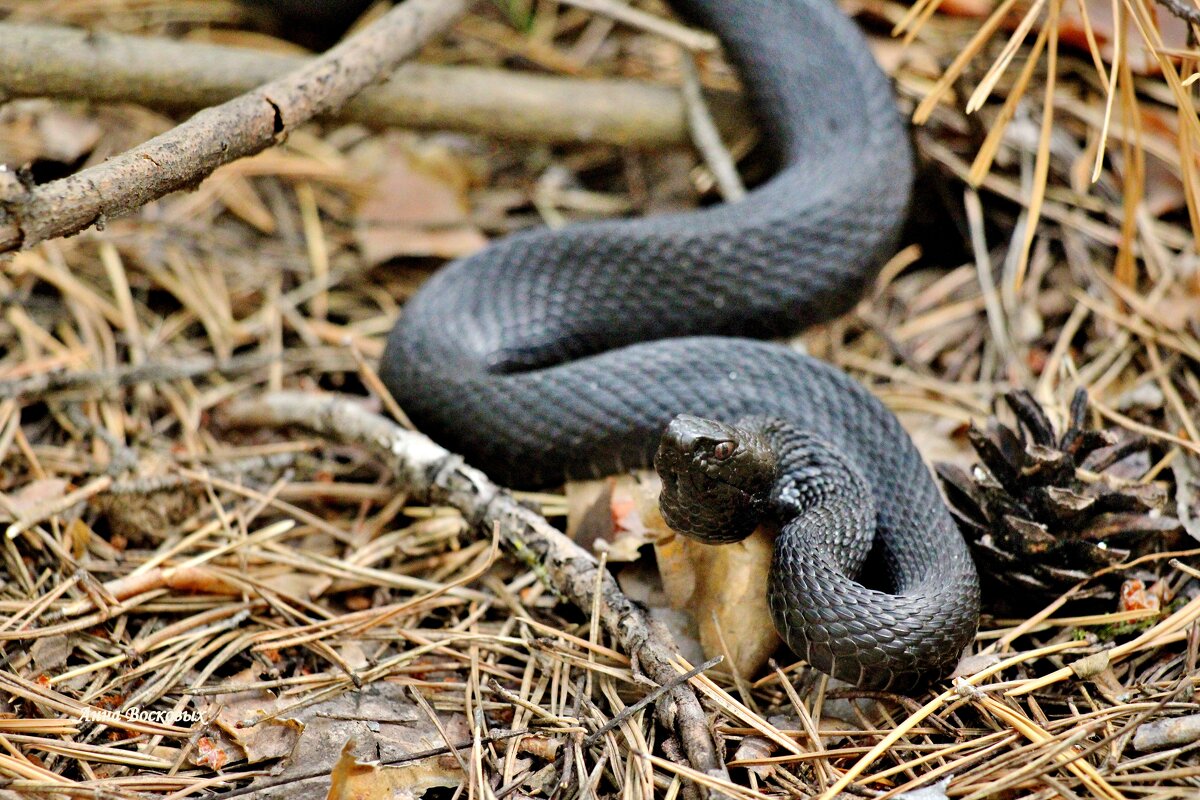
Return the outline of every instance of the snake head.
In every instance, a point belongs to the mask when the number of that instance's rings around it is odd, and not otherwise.
[[[749,535],[757,525],[775,477],[777,458],[762,436],[747,428],[689,415],[679,415],[669,423],[661,438],[653,463],[664,484],[658,503],[664,518],[671,528],[689,537],[713,544],[739,541]]]

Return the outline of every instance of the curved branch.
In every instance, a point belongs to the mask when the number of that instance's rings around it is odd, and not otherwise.
[[[0,199],[0,252],[28,247],[47,239],[72,234],[137,208],[171,192],[192,187],[222,165],[265,150],[281,141],[292,129],[314,117],[336,111],[367,86],[394,71],[399,64],[466,10],[470,0],[408,0],[362,31],[297,70],[219,106],[203,110],[175,128],[127,152],[68,177],[39,186],[25,187],[9,183]]]
[[[255,399],[235,401],[222,410],[221,419],[227,424],[248,427],[300,426],[334,440],[367,447],[385,461],[402,488],[418,501],[457,508],[477,532],[489,537],[495,527],[508,551],[542,575],[557,592],[587,612],[599,585],[598,613],[601,624],[631,658],[636,669],[660,686],[671,686],[656,703],[658,719],[675,736],[693,769],[728,781],[699,699],[688,684],[679,684],[680,673],[671,660],[677,649],[668,634],[653,624],[646,610],[625,596],[612,576],[590,553],[512,497],[484,474],[421,434],[404,429],[346,397],[282,391]]]

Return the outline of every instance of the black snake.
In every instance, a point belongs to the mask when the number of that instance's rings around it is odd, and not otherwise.
[[[729,485],[720,468],[738,462],[740,449],[764,447],[773,459],[768,492],[741,498],[742,511],[714,537],[725,541],[759,513],[783,517],[768,590],[775,627],[799,655],[828,673],[866,687],[904,690],[947,673],[973,635],[978,615],[978,582],[968,551],[917,451],[893,415],[864,388],[835,368],[763,339],[787,334],[847,311],[861,296],[892,249],[906,212],[913,170],[908,137],[887,83],[858,31],[829,0],[688,0],[679,10],[717,33],[746,83],[780,169],[741,201],[685,214],[583,224],[517,233],[438,271],[406,305],[382,358],[381,377],[419,427],[508,485],[534,487],[649,465],[661,440],[660,467],[668,491],[692,488],[701,496]],[[872,540],[889,574],[890,592],[870,590],[853,580]],[[747,431],[705,428],[702,420],[684,418],[663,438],[668,423],[680,413],[730,423],[746,418]],[[720,465],[705,448],[717,448],[732,461]],[[671,477],[686,461],[696,476]]]

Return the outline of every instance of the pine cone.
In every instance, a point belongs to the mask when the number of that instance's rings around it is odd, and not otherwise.
[[[981,461],[969,473],[956,465],[940,463],[935,466],[952,512],[971,545],[981,576],[1007,587],[1031,590],[1041,596],[1055,595],[1106,566],[1119,563],[1181,529],[1178,519],[1163,513],[1168,499],[1166,489],[1106,474],[1115,464],[1149,448],[1145,438],[1118,435],[1117,431],[1086,429],[1088,395],[1080,388],[1072,399],[1068,429],[1060,436],[1031,394],[1020,390],[1003,396],[1019,422],[1015,430],[990,417],[985,432],[971,425],[967,436]]]

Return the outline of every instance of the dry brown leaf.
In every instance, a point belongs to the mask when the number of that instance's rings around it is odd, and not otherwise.
[[[1123,582],[1120,588],[1119,597],[1119,612],[1150,610],[1158,612],[1162,603],[1161,597],[1154,591],[1148,588],[1142,580],[1134,578]]]
[[[895,414],[916,446],[926,464],[945,462],[968,468],[975,463],[976,457],[965,435],[965,426],[957,420],[924,412],[900,410]]]
[[[426,256],[453,258],[470,254],[486,246],[487,238],[471,223],[466,193],[469,183],[469,173],[445,148],[428,147],[418,152],[401,135],[392,133],[372,139],[355,152],[354,161],[369,178],[367,193],[356,209],[358,219],[357,240],[366,262],[375,265],[400,256]]]
[[[37,638],[29,649],[34,664],[38,670],[48,673],[58,669],[66,664],[69,656],[74,647],[74,641],[72,637],[63,635]]]
[[[277,573],[262,577],[263,585],[285,596],[308,597],[316,597],[329,588],[330,584],[328,577],[317,573],[281,570]]]
[[[988,0],[944,0],[938,7],[939,12],[952,16],[975,18],[982,18],[988,16],[994,8],[994,4]]]
[[[959,661],[950,677],[967,677],[995,665],[1002,660],[1001,656],[993,653],[985,653],[981,654],[973,654],[965,656]]]
[[[68,525],[66,531],[67,538],[71,545],[71,553],[74,558],[82,558],[88,547],[93,535],[92,529],[85,523],[81,520],[77,518],[72,520]]]
[[[905,44],[902,39],[881,35],[868,36],[868,44],[876,61],[886,74],[895,75],[903,66],[919,74],[936,75],[939,71],[938,62],[930,50]]]
[[[205,718],[209,718],[214,709],[219,709],[209,729],[222,735],[221,739],[214,743],[226,751],[239,753],[250,764],[287,756],[291,753],[304,727],[300,722],[288,719],[269,719],[260,721],[262,717],[273,714],[289,703],[264,690],[252,690],[213,696],[207,699],[201,710]],[[253,671],[246,671],[235,677],[234,682],[256,680]]]
[[[223,731],[213,731],[208,735],[200,737],[196,742],[196,746],[189,754],[188,758],[189,762],[197,766],[206,767],[215,771],[222,771],[228,764],[244,759],[244,754],[237,746]]]
[[[774,535],[761,528],[741,543],[717,546],[707,545],[673,534],[662,518],[657,506],[658,484],[655,476],[643,481],[639,501],[643,522],[654,536],[656,553],[665,592],[672,608],[690,613],[695,621],[705,658],[726,654],[740,675],[751,675],[760,671],[780,643],[769,613],[765,589],[774,546]]]
[[[290,724],[299,727],[299,738],[289,756],[284,759],[270,783],[276,783],[278,777],[296,776],[298,781],[258,788],[254,796],[263,800],[303,800],[330,797],[393,797],[392,791],[407,784],[391,782],[407,778],[413,781],[454,774],[454,782],[432,784],[438,786],[457,786],[462,774],[453,755],[430,757],[394,767],[386,766],[387,762],[399,762],[411,754],[445,747],[446,743],[437,727],[416,707],[405,686],[382,681],[299,710],[294,714],[284,714]],[[469,741],[470,727],[462,714],[439,714],[439,722],[452,742]],[[328,780],[298,780],[321,769],[336,773],[332,791]],[[382,766],[365,768],[366,761],[379,762]]]
[[[59,499],[69,491],[70,483],[66,479],[56,478],[36,479],[8,495],[8,504],[14,514],[23,516],[50,501]]]
[[[605,550],[610,562],[636,561],[640,555],[639,549],[652,540],[641,516],[637,495],[640,490],[634,477],[627,474],[589,481],[570,481],[566,486],[568,512],[566,533],[583,547],[594,551]]]
[[[557,756],[563,744],[563,740],[540,735],[522,736],[518,741],[517,752],[525,752],[547,761],[553,761]]]
[[[776,743],[764,736],[751,735],[744,738],[734,753],[733,762],[766,762],[747,765],[746,769],[756,775],[761,779],[768,779],[776,770],[776,765],[767,761],[774,753],[778,747]]]
[[[94,149],[102,134],[102,129],[92,118],[72,113],[45,100],[25,100],[8,103],[0,113],[0,162],[15,167],[21,167],[38,160],[46,160],[69,164],[74,163]]]
[[[328,800],[415,800],[432,788],[456,788],[462,781],[462,771],[452,759],[448,765],[443,759],[431,758],[399,766],[386,766],[361,762],[353,757],[354,742],[348,740],[332,772],[332,782],[327,796]]]

